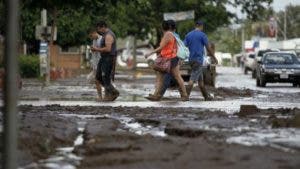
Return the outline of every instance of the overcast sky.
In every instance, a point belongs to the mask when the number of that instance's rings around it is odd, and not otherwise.
[[[273,2],[272,6],[276,12],[277,11],[284,10],[285,6],[286,6],[290,4],[295,5],[300,5],[300,0],[273,0]]]
[[[290,4],[295,5],[300,5],[300,0],[273,0],[273,3],[271,5],[275,11],[277,11],[284,10],[286,6]],[[241,8],[234,8],[231,6],[227,6],[227,9],[233,12],[237,13],[238,17],[241,18],[245,18],[245,14],[242,14],[241,12]]]

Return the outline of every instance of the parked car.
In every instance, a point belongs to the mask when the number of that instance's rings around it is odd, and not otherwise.
[[[266,83],[285,82],[292,83],[294,87],[299,86],[300,84],[300,62],[295,54],[286,52],[269,52],[264,55],[260,61],[258,61],[259,65],[257,70],[257,74],[256,81],[257,86],[265,87]]]
[[[247,53],[244,58],[244,74],[248,74],[248,71],[253,71],[254,65],[255,53],[250,53],[252,52],[248,53]]]
[[[148,62],[151,58],[153,61],[157,56],[156,54],[150,55],[152,56],[146,59],[145,56],[148,53],[153,50],[153,47],[149,45],[145,46],[137,47],[136,52],[136,67],[139,68],[148,68],[149,66]],[[117,58],[117,61],[118,65],[122,67],[133,68],[134,65],[133,50],[132,48],[128,49],[125,49],[119,52],[119,54]]]
[[[206,56],[204,58],[204,81],[205,85],[206,85],[210,86],[215,87],[216,77],[216,65],[212,64],[211,59],[210,57]],[[181,62],[180,71],[184,81],[189,81],[190,77],[191,69],[191,67],[188,61],[189,60],[186,60]]]
[[[269,52],[278,52],[281,50],[277,49],[266,49],[262,50],[259,50],[256,52],[254,62],[251,68],[253,70],[252,73],[252,78],[254,79],[256,78],[257,70],[259,66],[259,63],[257,62],[260,62],[262,57],[263,57],[263,55]]]

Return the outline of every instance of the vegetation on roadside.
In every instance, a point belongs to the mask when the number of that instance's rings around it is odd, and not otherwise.
[[[39,56],[37,55],[21,55],[19,58],[19,64],[20,74],[22,78],[36,78],[40,76],[40,63]]]

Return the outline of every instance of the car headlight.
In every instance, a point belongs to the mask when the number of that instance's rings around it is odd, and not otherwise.
[[[280,69],[274,69],[274,72],[280,74],[282,73],[282,70]]]
[[[275,69],[265,69],[265,72],[270,73],[276,73],[277,70]]]

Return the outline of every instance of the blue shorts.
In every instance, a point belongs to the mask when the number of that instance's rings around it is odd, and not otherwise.
[[[190,77],[190,81],[193,81],[194,83],[199,81],[203,81],[204,77],[204,67],[200,63],[193,61],[194,62],[190,62],[191,68],[192,68]]]

